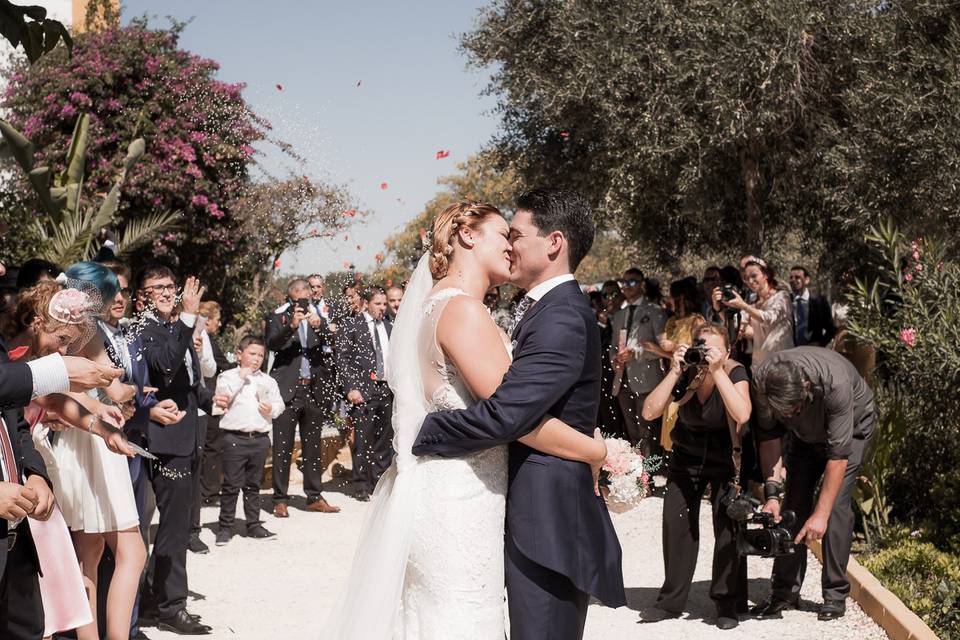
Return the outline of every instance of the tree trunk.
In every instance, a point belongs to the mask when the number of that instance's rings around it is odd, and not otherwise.
[[[745,221],[746,225],[745,244],[746,251],[753,253],[761,252],[763,240],[763,226],[760,219],[756,195],[761,179],[760,171],[759,144],[755,136],[750,134],[747,139],[746,145],[740,150],[741,173],[744,187]]]

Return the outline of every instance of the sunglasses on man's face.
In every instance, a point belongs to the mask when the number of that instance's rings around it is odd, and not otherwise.
[[[635,287],[641,284],[642,281],[635,279],[626,279],[618,281],[621,287]]]
[[[617,298],[620,296],[620,292],[604,292],[602,295],[603,298],[608,300],[612,300]]]

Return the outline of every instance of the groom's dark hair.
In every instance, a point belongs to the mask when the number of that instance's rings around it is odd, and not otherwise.
[[[529,210],[541,236],[556,231],[562,232],[569,246],[569,267],[571,272],[575,271],[592,246],[595,230],[592,210],[586,200],[576,192],[552,189],[534,189],[520,195],[516,203],[516,210]]]

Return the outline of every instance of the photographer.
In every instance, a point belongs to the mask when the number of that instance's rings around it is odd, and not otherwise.
[[[782,508],[796,513],[799,528],[794,542],[823,539],[823,562],[822,585],[824,602],[819,611],[819,620],[832,620],[843,616],[850,587],[846,573],[853,533],[852,495],[860,465],[873,433],[876,416],[872,392],[851,362],[834,351],[818,347],[799,347],[772,355],[757,371],[755,377],[761,463],[767,481],[764,486],[765,510],[779,518],[781,511],[781,437],[786,431],[790,440],[786,463],[789,476]],[[806,552],[776,558],[773,569],[772,598],[751,610],[756,615],[778,617],[784,609],[796,608],[806,567]],[[814,496],[822,477],[822,486],[814,508]]]
[[[741,329],[742,337],[752,340],[752,367],[754,371],[773,353],[794,347],[793,334],[793,309],[789,293],[778,289],[778,284],[773,271],[762,259],[750,256],[745,258],[745,266],[743,270],[744,280],[748,289],[756,295],[756,301],[752,304],[745,301],[735,289],[725,288],[714,292],[714,305],[721,305],[743,312],[750,322]]]
[[[665,577],[654,611],[643,614],[644,621],[652,622],[680,616],[688,598],[698,555],[700,503],[706,487],[710,485],[715,541],[711,594],[718,611],[717,627],[730,630],[738,625],[737,610],[746,608],[747,590],[746,561],[737,556],[736,525],[728,516],[722,501],[726,486],[739,474],[733,456],[739,454],[738,426],[748,421],[751,411],[748,376],[743,366],[729,358],[729,346],[726,331],[717,324],[703,324],[693,332],[695,347],[679,346],[673,354],[671,368],[659,385],[647,397],[643,406],[643,420],[653,420],[662,415],[674,397],[674,391],[681,393],[678,419],[673,431],[673,453],[670,459],[663,509],[663,530]]]

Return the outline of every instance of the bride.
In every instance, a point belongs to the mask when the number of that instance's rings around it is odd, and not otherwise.
[[[506,445],[459,458],[415,457],[410,451],[427,412],[462,409],[494,394],[510,364],[510,341],[494,322],[482,301],[486,291],[509,280],[511,268],[509,226],[497,208],[486,204],[461,202],[448,206],[434,219],[431,251],[423,256],[411,279],[392,332],[387,374],[394,397],[393,419],[395,459],[376,487],[358,543],[348,585],[324,630],[324,637],[340,640],[501,640],[505,637],[504,574],[504,516],[508,481]],[[607,453],[600,437],[592,439],[549,416],[520,442],[554,456],[599,465]]]

